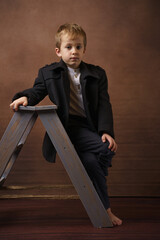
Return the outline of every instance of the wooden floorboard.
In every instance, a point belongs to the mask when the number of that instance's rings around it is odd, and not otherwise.
[[[36,239],[39,240],[43,239],[48,240],[52,239],[57,240],[132,240],[160,240],[160,198],[111,198],[111,202],[112,208],[116,214],[120,216],[123,220],[123,225],[119,227],[98,229],[93,227],[79,199],[65,200],[41,199],[20,199],[0,199],[0,240],[32,240]]]

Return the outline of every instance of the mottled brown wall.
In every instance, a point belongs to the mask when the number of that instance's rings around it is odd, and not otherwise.
[[[108,180],[110,195],[137,195],[156,196],[160,195],[160,131],[159,127],[160,123],[159,97],[160,91],[160,33],[159,29],[160,15],[160,1],[152,0],[66,0],[0,0],[0,100],[1,104],[0,125],[0,137],[2,136],[12,115],[9,106],[10,101],[14,93],[31,86],[39,68],[44,65],[58,60],[54,52],[54,34],[58,26],[65,22],[75,22],[83,26],[87,33],[88,37],[88,44],[85,61],[102,66],[107,72],[109,80],[109,90],[114,112],[116,138],[119,146],[119,149],[113,163],[113,167],[110,171],[110,176]],[[6,185],[47,184],[70,184],[69,179],[59,159],[56,164],[50,164],[43,160],[41,153],[41,145],[44,131],[40,121],[38,121],[27,141],[11,173],[6,182]],[[47,99],[43,104],[49,103]]]

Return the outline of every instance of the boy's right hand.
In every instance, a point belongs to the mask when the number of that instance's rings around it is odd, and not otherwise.
[[[19,106],[20,105],[27,106],[28,105],[28,101],[27,97],[23,96],[23,97],[17,99],[10,104],[10,108],[15,111],[17,111]]]

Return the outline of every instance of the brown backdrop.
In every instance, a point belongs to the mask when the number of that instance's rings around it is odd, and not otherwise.
[[[119,148],[108,178],[110,196],[160,196],[160,131],[159,127],[160,121],[159,99],[160,89],[160,33],[159,29],[160,17],[160,1],[150,0],[73,0],[0,0],[0,101],[1,105],[0,124],[0,137],[2,136],[12,116],[9,106],[12,96],[18,91],[31,87],[39,69],[44,65],[58,60],[54,52],[54,34],[59,25],[66,22],[75,22],[83,26],[88,36],[88,45],[84,61],[99,65],[106,70],[109,80],[109,90],[114,112],[116,138]],[[30,185],[41,184],[45,186],[62,185],[69,185],[70,181],[59,159],[56,164],[49,164],[42,158],[41,147],[44,131],[41,123],[38,120],[7,180],[5,185]],[[50,103],[47,99],[42,104]]]

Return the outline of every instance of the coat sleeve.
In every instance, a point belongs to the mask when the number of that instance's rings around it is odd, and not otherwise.
[[[40,69],[38,75],[38,76],[35,80],[35,82],[32,88],[27,89],[21,92],[16,93],[12,100],[13,101],[23,96],[26,96],[28,99],[28,105],[32,106],[37,104],[41,101],[42,101],[44,97],[48,94],[47,89],[45,85],[44,79],[43,77],[43,73],[42,69]]]
[[[112,107],[110,102],[110,98],[108,92],[108,80],[105,72],[102,68],[101,70],[101,76],[99,80],[99,87],[98,92],[99,96],[98,107],[98,131],[100,134],[107,133],[114,138],[113,122],[113,118]]]

